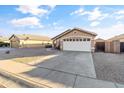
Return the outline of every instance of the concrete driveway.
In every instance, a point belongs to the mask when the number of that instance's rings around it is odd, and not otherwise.
[[[56,56],[49,59],[47,59],[37,63],[36,62],[34,63],[28,63],[28,64],[36,66],[43,68],[46,68],[51,70],[60,71],[68,73],[80,75],[90,77],[96,78],[96,75],[94,66],[92,57],[91,53],[85,52],[77,52],[63,51],[65,52],[60,52],[53,55],[57,55]]]
[[[109,82],[97,79],[96,76],[95,70],[91,53],[81,52],[70,52],[68,51],[66,52],[54,50],[38,49],[16,49],[9,52],[11,52],[9,55],[4,53],[5,52],[0,52],[0,69],[16,74],[20,76],[31,80],[42,84],[47,85],[51,87],[79,87],[91,87],[89,88],[97,87],[95,88],[102,87],[124,87],[123,85],[112,83],[114,82]],[[40,61],[22,63],[11,60],[11,58],[21,57],[26,56],[36,56],[38,55],[42,56],[44,57],[39,60]]]

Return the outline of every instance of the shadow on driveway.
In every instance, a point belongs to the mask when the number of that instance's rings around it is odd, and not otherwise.
[[[77,78],[77,75],[81,75],[85,77],[89,77],[94,78],[96,77],[96,75],[94,67],[91,56],[91,53],[77,52],[62,52],[60,53],[55,57],[48,59],[45,60],[39,63],[40,62],[36,63],[27,63],[28,65],[32,65],[37,67],[29,71],[22,73],[23,74],[24,74],[30,77],[34,78],[38,78],[40,83],[40,81],[44,81],[44,83],[46,83],[50,85],[58,84],[56,85],[60,86],[69,87],[74,87],[76,78]]]

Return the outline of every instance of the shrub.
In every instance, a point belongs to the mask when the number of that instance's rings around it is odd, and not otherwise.
[[[4,53],[9,54],[10,54],[10,51],[9,50]]]
[[[10,43],[0,42],[0,47],[9,47],[10,45]]]
[[[45,48],[52,48],[52,44],[47,44],[46,43]]]

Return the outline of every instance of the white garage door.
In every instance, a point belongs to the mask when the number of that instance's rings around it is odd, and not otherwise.
[[[91,40],[88,38],[85,38],[81,39],[64,39],[63,42],[63,50],[70,51],[91,51]]]

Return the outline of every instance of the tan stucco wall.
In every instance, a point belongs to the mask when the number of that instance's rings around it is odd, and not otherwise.
[[[91,40],[91,47],[94,48],[95,47],[94,38],[96,37],[87,33],[78,31],[79,30],[75,30],[61,37],[60,38],[53,41],[53,45],[56,41],[55,48],[57,45],[58,47],[60,43],[60,47],[62,50],[62,45],[63,39],[68,38],[74,38],[81,37],[90,38]]]
[[[52,41],[42,41],[30,40],[20,40],[20,44],[45,44],[49,43],[52,44]]]
[[[116,53],[120,53],[120,41],[118,39],[117,41],[113,41],[113,52]]]
[[[120,39],[120,42],[124,42],[124,39]]]
[[[105,44],[105,52],[110,52],[110,42],[106,41]]]
[[[21,48],[28,47],[44,47],[46,43],[47,44],[49,44],[47,43],[52,44],[52,41],[42,41],[30,40],[20,40],[20,46]]]
[[[15,48],[19,48],[20,44],[20,42],[17,37],[14,38],[13,36],[10,40],[10,47]]]
[[[118,40],[114,41],[106,41],[105,44],[105,52],[112,53],[120,53],[120,41]]]

